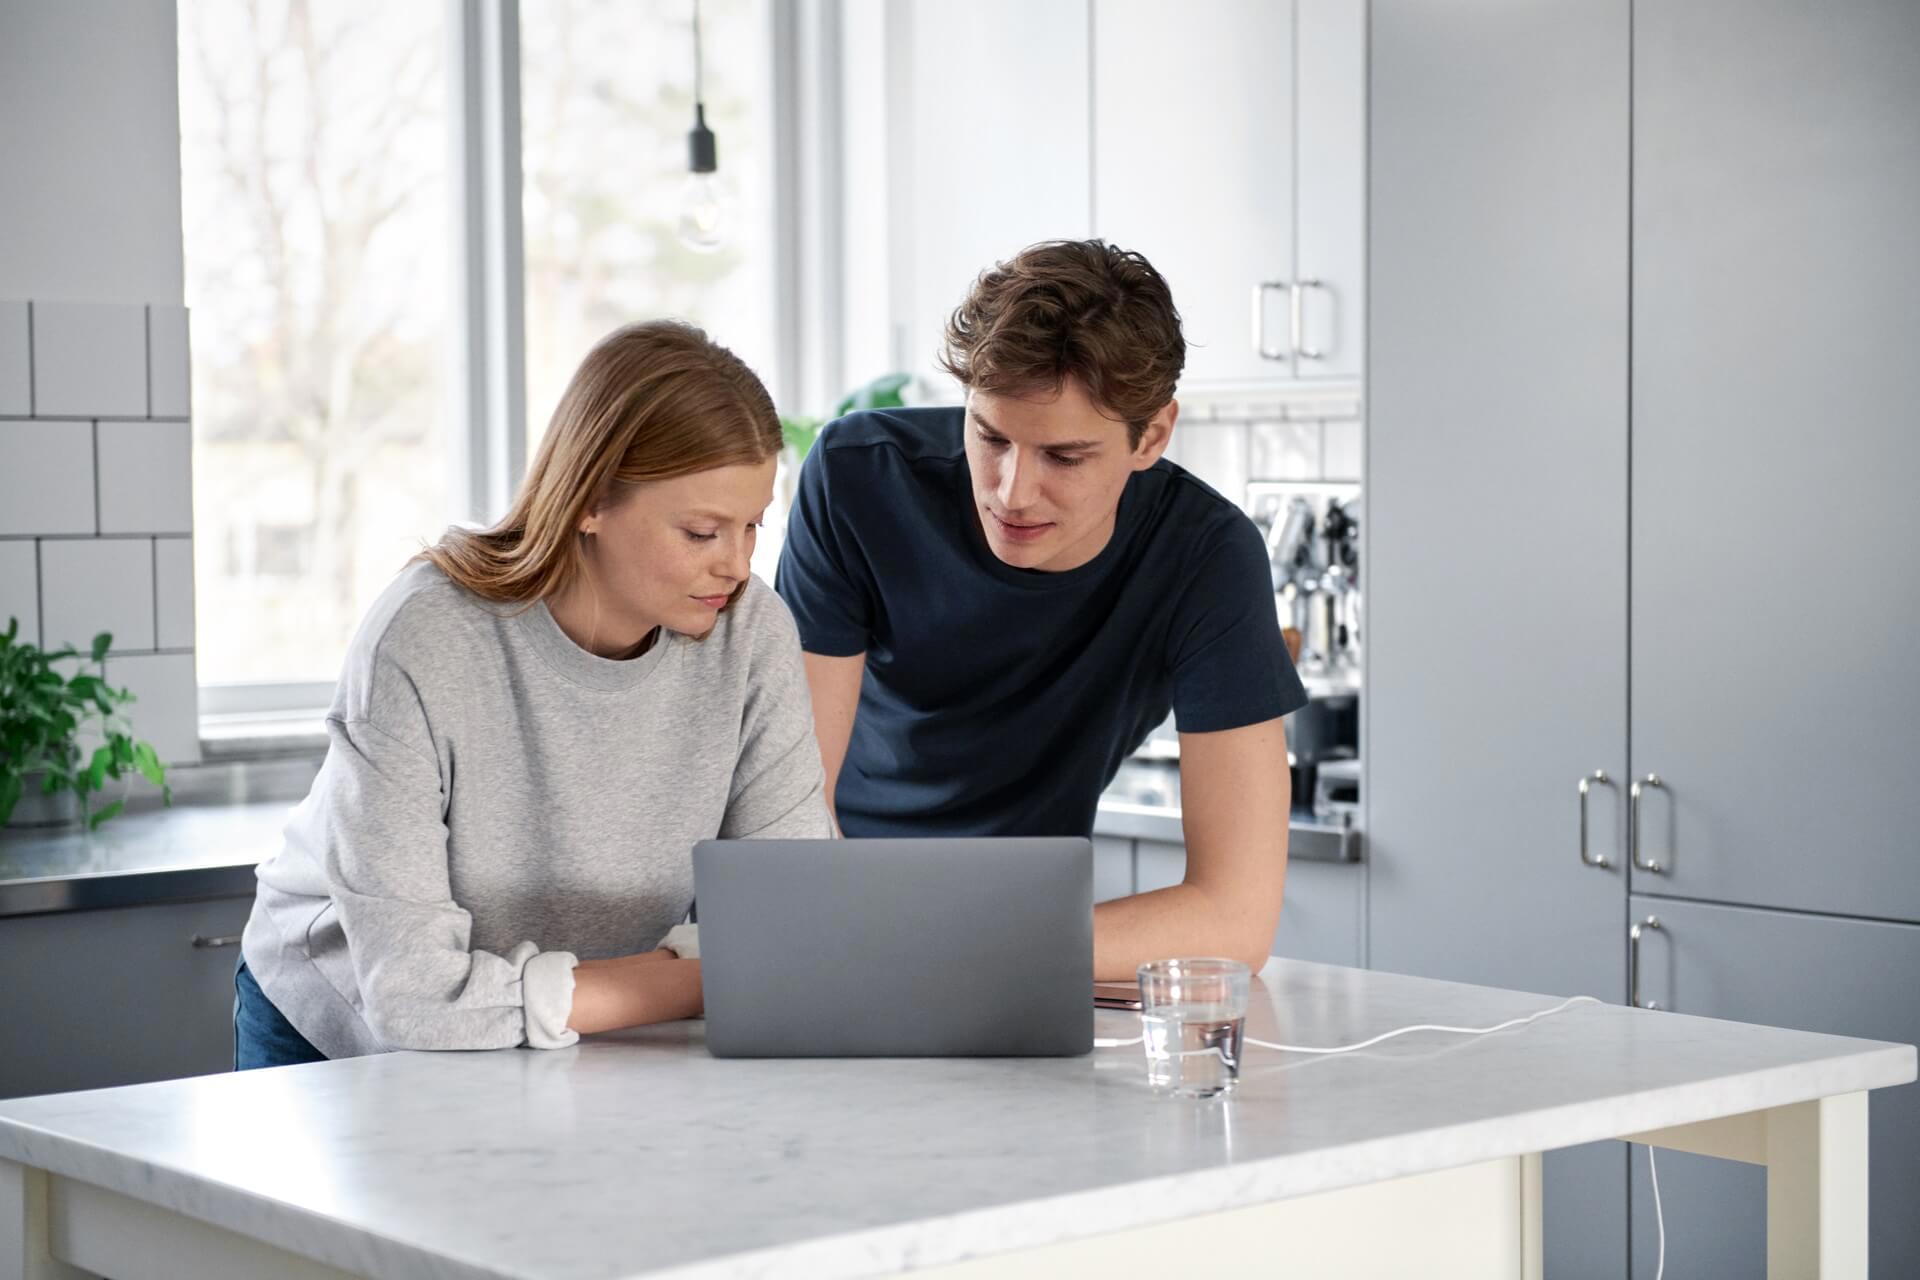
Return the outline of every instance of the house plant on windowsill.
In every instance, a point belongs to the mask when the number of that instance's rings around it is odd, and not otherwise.
[[[0,635],[0,827],[8,826],[29,786],[42,801],[36,823],[74,822],[84,817],[89,831],[121,812],[135,772],[160,789],[164,803],[172,803],[165,768],[151,744],[131,737],[131,723],[118,709],[136,699],[128,690],[111,688],[96,670],[112,644],[110,633],[97,634],[87,656],[67,646],[50,653],[19,637],[16,617]],[[108,780],[123,781],[119,797],[95,809],[92,797],[104,791]],[[84,760],[79,738],[92,725],[101,744]],[[69,661],[77,663],[75,674],[65,677],[54,664]]]

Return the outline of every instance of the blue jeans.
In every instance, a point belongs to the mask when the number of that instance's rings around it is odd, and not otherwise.
[[[247,968],[243,958],[237,969],[234,981],[236,996],[234,1008],[235,1071],[325,1061],[326,1057],[297,1031],[265,994]]]

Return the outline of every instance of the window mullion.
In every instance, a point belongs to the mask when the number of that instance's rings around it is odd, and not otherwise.
[[[519,39],[518,0],[449,0],[449,20],[455,46],[450,77],[457,200],[454,333],[456,410],[450,435],[455,495],[465,518],[489,524],[504,514],[525,470],[527,454]]]

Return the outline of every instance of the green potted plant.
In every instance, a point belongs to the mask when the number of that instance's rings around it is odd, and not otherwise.
[[[878,377],[848,393],[835,408],[832,417],[837,418],[857,410],[904,407],[902,392],[910,380],[910,374],[894,373]],[[804,416],[782,416],[780,420],[784,444],[791,451],[795,465],[804,460],[826,419]]]
[[[97,669],[111,646],[111,635],[103,632],[93,639],[89,656],[68,647],[49,652],[19,637],[18,618],[13,618],[0,638],[0,828],[8,825],[28,788],[50,801],[51,821],[73,821],[83,816],[90,831],[121,812],[135,773],[161,789],[163,803],[172,804],[165,768],[151,744],[133,738],[131,722],[119,709],[136,700],[128,690],[111,688]],[[95,809],[94,797],[104,792],[109,780],[122,782],[119,796]],[[80,739],[90,726],[101,744],[86,756]],[[75,673],[65,676],[55,664],[75,662]],[[68,812],[58,812],[61,799]]]

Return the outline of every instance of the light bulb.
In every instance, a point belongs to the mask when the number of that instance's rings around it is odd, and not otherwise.
[[[728,217],[727,198],[716,172],[695,172],[689,174],[682,188],[678,224],[679,238],[688,248],[701,253],[714,253],[724,247]]]

